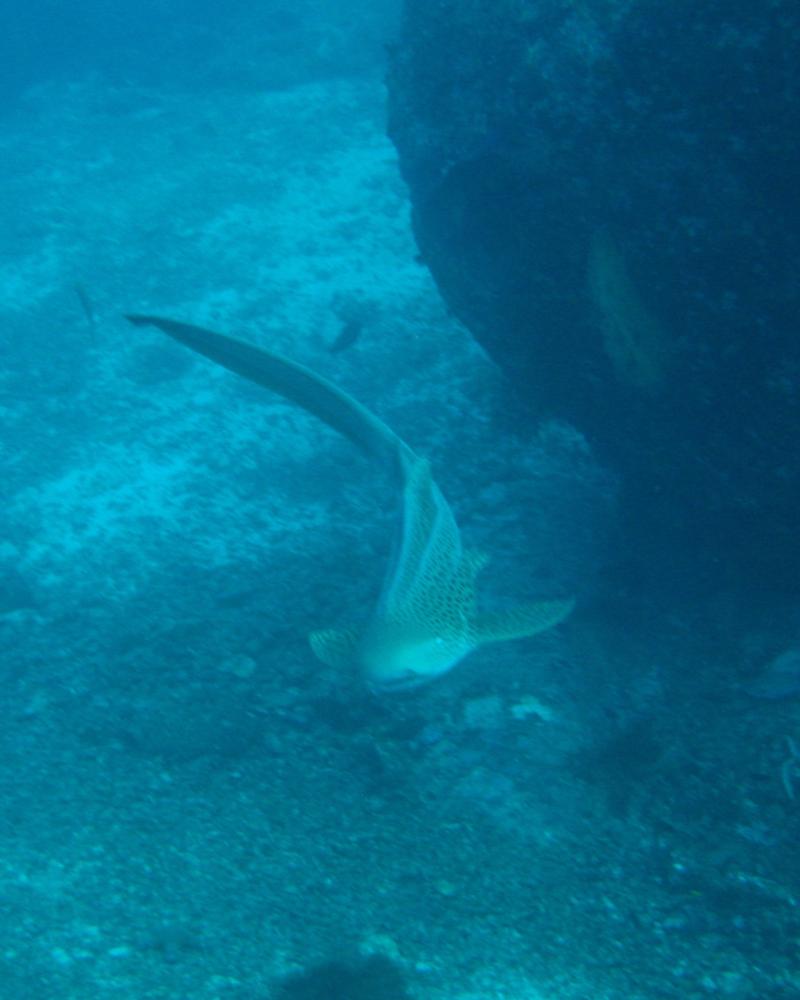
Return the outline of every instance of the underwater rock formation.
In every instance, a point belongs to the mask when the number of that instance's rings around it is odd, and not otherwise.
[[[800,413],[800,186],[800,151],[795,117],[800,91],[800,8],[788,0],[745,6],[647,0],[471,0],[407,0],[402,32],[391,61],[389,127],[413,201],[414,228],[422,256],[451,308],[505,372],[535,419],[543,414],[567,418],[589,437],[600,455],[622,473],[627,487],[627,523],[632,546],[656,558],[686,554],[684,571],[759,575],[770,587],[798,589],[800,456],[795,439]]]

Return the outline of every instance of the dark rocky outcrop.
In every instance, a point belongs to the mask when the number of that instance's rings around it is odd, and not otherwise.
[[[684,552],[690,573],[758,574],[769,586],[797,588],[800,394],[800,150],[797,109],[800,98],[800,8],[789,0],[760,4],[648,0],[407,0],[403,28],[389,71],[390,130],[410,190],[418,245],[447,302],[508,375],[535,417],[550,413],[571,419],[626,481],[630,539],[656,561]]]

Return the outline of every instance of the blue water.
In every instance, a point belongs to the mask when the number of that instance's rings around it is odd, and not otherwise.
[[[443,300],[413,240],[409,195],[386,131],[385,50],[397,41],[398,3],[243,2],[36,3],[0,7],[0,427],[0,1000],[267,1000],[643,1000],[724,996],[748,1000],[800,997],[797,843],[800,787],[797,647],[800,613],[793,596],[767,594],[757,580],[728,579],[671,595],[668,572],[650,564],[639,594],[631,571],[619,470],[592,447],[592,429],[519,409],[503,376]],[[402,695],[375,696],[355,670],[315,661],[306,638],[316,628],[368,622],[393,552],[399,496],[393,477],[308,413],[122,317],[131,312],[168,316],[242,338],[307,365],[372,410],[429,462],[468,547],[490,557],[477,582],[481,603],[490,610],[568,593],[578,604],[565,624],[534,637],[484,646],[436,681]],[[500,128],[464,155],[499,156],[511,147],[540,168],[547,159],[547,136],[514,143]]]
[[[384,47],[397,21],[396,0],[384,0],[363,11],[361,4],[346,0],[332,8],[315,0],[267,0],[256,4],[235,0],[222,4],[189,2],[185,0],[144,0],[135,4],[114,0],[86,0],[70,5],[57,0],[36,0],[27,4],[3,3],[3,32],[0,41],[0,100],[7,102],[37,83],[57,80],[64,84],[96,74],[108,83],[133,85],[249,87],[298,82],[312,74],[379,72]]]

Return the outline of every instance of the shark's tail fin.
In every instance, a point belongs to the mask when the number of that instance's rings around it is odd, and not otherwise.
[[[381,420],[333,383],[302,365],[283,357],[230,337],[189,324],[149,315],[130,314],[125,317],[136,326],[153,326],[218,364],[296,403],[347,437],[372,457],[388,462],[400,478],[404,479],[407,465],[414,456],[410,448]]]

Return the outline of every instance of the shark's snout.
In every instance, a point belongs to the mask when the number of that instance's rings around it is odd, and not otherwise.
[[[450,670],[474,647],[462,637],[449,639],[439,635],[409,638],[398,635],[395,629],[378,627],[363,641],[360,658],[364,679],[372,691],[384,693],[412,689],[428,683]]]

